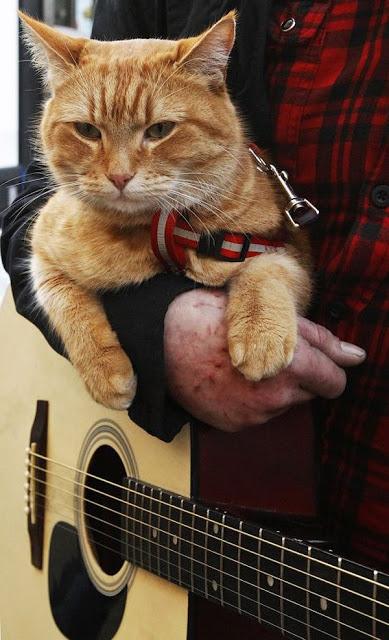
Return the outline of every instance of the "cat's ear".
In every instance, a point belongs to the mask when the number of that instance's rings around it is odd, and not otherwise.
[[[87,39],[81,38],[74,38],[60,32],[39,21],[32,18],[19,10],[19,16],[22,22],[23,33],[25,41],[32,54],[32,60],[34,65],[39,69],[44,72],[46,79],[52,90],[65,79],[65,78],[78,64],[81,52],[85,45]]]
[[[204,75],[208,78],[212,86],[216,88],[224,84],[229,56],[234,45],[236,29],[236,11],[231,11],[203,34],[194,38],[190,38],[181,41],[179,49],[179,61],[180,65],[185,65],[185,68],[199,74]]]

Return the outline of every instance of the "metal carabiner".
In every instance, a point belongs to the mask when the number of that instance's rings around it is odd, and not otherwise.
[[[257,170],[264,173],[269,173],[275,178],[285,194],[288,200],[287,206],[284,211],[288,219],[294,228],[298,228],[314,221],[319,214],[319,210],[309,201],[305,198],[298,197],[290,185],[287,172],[284,170],[280,171],[272,164],[267,163],[263,158],[256,153],[251,145],[248,149],[255,159],[257,166]]]

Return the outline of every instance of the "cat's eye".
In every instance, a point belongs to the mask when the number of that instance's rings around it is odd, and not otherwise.
[[[99,129],[93,125],[89,123],[83,122],[75,122],[75,128],[80,135],[84,137],[92,140],[96,140],[101,138],[101,133]]]
[[[145,134],[145,138],[151,140],[156,140],[161,139],[167,136],[175,127],[175,123],[170,121],[166,121],[162,122],[156,123],[146,129]]]

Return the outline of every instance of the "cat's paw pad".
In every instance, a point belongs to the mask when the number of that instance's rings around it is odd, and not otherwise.
[[[236,334],[230,331],[229,338],[229,351],[232,364],[249,380],[256,381],[275,375],[288,366],[292,360],[296,345],[296,329],[293,322],[292,327],[284,328],[279,326],[272,328],[258,330],[254,325]]]
[[[110,347],[99,351],[88,366],[87,370],[82,372],[85,383],[90,393],[95,400],[106,407],[118,410],[125,410],[130,406],[134,398],[136,392],[137,382],[130,360],[120,347]]]

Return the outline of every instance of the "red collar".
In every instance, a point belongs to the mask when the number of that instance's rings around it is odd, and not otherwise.
[[[190,225],[176,210],[164,213],[158,211],[153,215],[151,227],[151,241],[153,252],[166,269],[173,271],[183,271],[186,264],[186,248],[194,249],[198,254],[229,262],[240,262],[252,257],[266,253],[278,251],[285,246],[285,242],[278,240],[269,240],[259,236],[225,231],[220,231],[212,235],[196,233]]]

